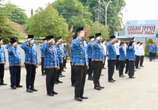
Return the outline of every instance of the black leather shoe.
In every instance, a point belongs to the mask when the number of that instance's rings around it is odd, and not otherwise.
[[[27,89],[26,92],[30,93],[34,92],[30,89]]]
[[[34,92],[37,92],[38,90],[34,88],[30,89]]]
[[[76,101],[81,102],[83,100],[79,97],[75,98]]]
[[[58,84],[63,83],[63,82],[59,80],[54,83]]]
[[[10,88],[15,90],[16,88],[16,86],[10,86],[12,87]]]
[[[101,88],[99,87],[94,87],[95,90],[101,90]]]
[[[54,94],[52,93],[46,95],[50,96],[54,96]]]
[[[128,77],[131,79],[135,79],[135,77]]]
[[[94,77],[90,76],[89,75],[88,80],[92,81],[94,79],[92,78]]]
[[[112,83],[116,82],[114,81],[116,80],[110,80],[107,82]]]
[[[58,93],[54,91],[53,92],[54,95],[58,95]]]
[[[65,75],[61,75],[58,77],[65,77]]]
[[[100,86],[99,85],[100,89],[104,89],[104,87]]]
[[[88,99],[88,97],[83,97],[82,95],[81,99]]]
[[[19,85],[15,87],[19,88],[22,88],[24,86],[21,85]]]
[[[6,86],[8,84],[2,83],[0,83],[0,86]]]

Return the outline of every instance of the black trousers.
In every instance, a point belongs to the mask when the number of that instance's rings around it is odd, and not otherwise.
[[[56,77],[56,81],[59,81],[59,77],[62,73],[63,67],[63,63],[60,63],[60,69],[57,70]]]
[[[143,66],[144,60],[144,56],[141,56],[140,59],[140,66]]]
[[[36,72],[36,66],[32,64],[25,64],[26,70],[26,88],[29,89],[33,89],[34,88],[34,84]]]
[[[41,67],[42,75],[45,75],[45,71],[44,64],[44,57],[41,57]]]
[[[108,81],[113,80],[113,76],[116,62],[116,60],[108,60]]]
[[[135,61],[129,61],[129,74],[128,72],[129,78],[134,77],[135,67]]]
[[[124,69],[125,65],[125,62],[127,61],[121,60],[120,59],[119,68],[119,76],[122,76],[123,74]]]
[[[67,58],[66,56],[64,59],[63,57],[63,68],[66,68]]]
[[[154,53],[150,52],[149,53],[149,60],[152,61],[154,57]]]
[[[136,56],[135,65],[137,70],[139,68],[140,58],[140,56]]]
[[[71,84],[73,87],[75,83],[74,70],[74,64],[73,66],[70,62],[71,66]]]
[[[125,69],[126,67],[125,73],[127,74],[129,70],[129,61],[130,60],[126,59],[125,64]]]
[[[119,56],[121,55],[117,55],[116,60],[116,70],[119,70]]]
[[[55,68],[47,68],[45,69],[46,73],[46,86],[47,94],[51,94],[54,90],[54,86],[56,79],[56,72],[57,72]]]
[[[103,62],[99,61],[93,61],[93,71],[94,75],[93,73],[93,79],[94,85],[95,87],[99,87],[100,85],[100,80],[99,82],[100,78],[103,65]]]
[[[4,64],[0,64],[0,84],[3,84],[4,83],[4,79],[3,81],[4,77]]]
[[[75,88],[75,98],[80,97],[82,97],[84,93],[85,79],[86,79],[87,69],[86,65],[84,66],[76,66],[76,64],[73,68],[74,70],[74,74],[73,72],[74,76],[75,84],[74,82]]]
[[[93,65],[92,60],[91,58],[87,59],[89,60],[89,67],[88,72],[88,76],[92,76],[93,69]]]
[[[11,66],[9,67],[10,71],[10,75],[11,87],[15,86],[19,86],[20,85],[21,75],[21,66]]]

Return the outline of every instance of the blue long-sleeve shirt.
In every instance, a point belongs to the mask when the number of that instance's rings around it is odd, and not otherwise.
[[[112,42],[108,42],[107,47],[108,55],[108,59],[111,60],[116,60],[116,51],[114,45],[113,46]]]
[[[57,50],[57,54],[59,62],[62,63],[63,61],[63,54],[64,56],[63,48],[59,45],[55,45],[55,47]]]
[[[87,47],[88,54],[88,58],[92,58],[92,51],[94,43],[94,41],[90,41],[89,43],[88,41],[88,49]]]
[[[9,45],[6,46],[6,47],[8,51],[9,67],[10,66],[20,66],[21,64],[21,56],[19,48],[17,46],[13,46],[9,44]]]
[[[95,61],[104,61],[105,59],[105,55],[104,48],[99,40],[95,40],[97,41],[94,41],[94,44],[92,48],[92,60]]]
[[[49,43],[45,43],[44,45],[45,49],[44,47],[43,50],[41,51],[43,51],[45,55],[44,62],[44,67],[47,68],[52,68],[59,67],[59,60],[57,54],[57,50],[56,45],[50,45]]]
[[[153,50],[154,48],[153,52],[156,53],[157,53],[157,45],[153,45]]]
[[[44,45],[46,43],[43,43],[40,45],[41,57],[44,57],[45,55],[43,51],[43,48],[45,48]]]
[[[150,52],[154,52],[154,46],[150,44],[148,44],[149,53]]]
[[[120,46],[119,49],[120,57],[119,55],[119,60],[125,60],[126,58],[126,56],[125,51],[123,46]]]
[[[31,44],[30,46],[26,40],[25,42],[21,44],[21,48],[24,50],[25,54],[25,64],[36,64],[34,65],[38,64],[37,51],[37,49],[36,44]]]
[[[127,46],[127,56],[128,60],[135,60],[135,51],[134,46]]]
[[[6,61],[6,60],[5,47],[4,46],[0,46],[0,64],[4,64]]]
[[[79,37],[75,39],[74,39],[71,44],[70,49],[71,47],[71,61],[73,65],[88,65],[88,60],[87,47],[87,43]]]

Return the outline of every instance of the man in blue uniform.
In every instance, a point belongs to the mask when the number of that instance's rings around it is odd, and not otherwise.
[[[41,67],[42,75],[45,75],[44,64],[44,51],[43,53],[42,48],[44,48],[44,45],[47,41],[45,37],[43,40],[43,42],[40,46],[41,54]]]
[[[113,44],[114,44],[116,40],[115,37],[116,36],[112,36],[111,35],[110,40],[107,45],[108,57],[108,80],[111,84],[112,83],[116,81],[113,79],[114,69],[116,62],[116,51]]]
[[[78,28],[77,31],[77,38],[72,41],[71,46],[71,51],[72,53],[71,60],[73,67],[73,71],[75,82],[74,81],[75,89],[75,97],[74,97],[76,101],[82,101],[84,99],[88,99],[88,98],[83,96],[84,92],[84,88],[86,76],[88,64],[87,46],[87,44],[85,40],[84,41],[85,37],[85,33],[84,28]]]
[[[46,74],[46,85],[47,95],[49,96],[53,96],[58,94],[58,93],[54,91],[54,86],[56,79],[56,75],[57,71],[59,68],[59,62],[57,54],[57,50],[54,44],[55,44],[53,37],[54,38],[53,36],[48,36],[47,38],[48,42],[44,44],[44,48],[42,48],[45,55],[44,62],[44,66]]]
[[[63,83],[63,82],[59,80],[59,76],[62,74],[63,64],[63,51],[61,47],[62,38],[60,37],[56,37],[55,39],[55,43],[56,43],[55,47],[57,50],[57,54],[59,62],[59,67],[61,68],[57,70],[56,80],[56,84]]]
[[[152,61],[153,60],[153,56],[154,50],[153,43],[152,41],[149,45],[148,43],[149,55],[149,60]]]
[[[105,88],[100,85],[100,81],[98,80],[100,80],[101,72],[103,67],[105,56],[104,52],[104,48],[101,43],[102,37],[101,33],[98,33],[95,35],[96,39],[94,42],[94,44],[92,50],[92,55],[93,67],[93,71],[94,71],[93,75],[94,89],[99,90],[104,89],[102,88]]]
[[[93,80],[92,72],[93,72],[92,59],[92,50],[94,42],[94,36],[90,36],[89,39],[90,37],[90,41],[88,43],[88,47],[87,52],[88,50],[88,61],[89,65],[88,74],[88,80]]]
[[[119,54],[120,52],[119,61],[119,77],[121,77],[121,78],[125,77],[123,73],[124,71],[125,64],[126,58],[125,50],[124,47],[125,49],[124,42],[121,42],[119,48]]]
[[[128,72],[129,78],[134,79],[132,78],[136,78],[134,77],[135,67],[135,54],[134,43],[133,45],[134,41],[130,41],[130,42],[127,48],[127,56],[129,63],[129,68]]]
[[[5,84],[3,78],[4,80],[4,66],[6,62],[5,48],[3,45],[3,42],[1,38],[0,39],[0,85],[7,85]]]
[[[68,53],[67,46],[66,48],[67,45],[65,44],[67,43],[63,44],[64,48],[64,55],[63,64],[63,68],[66,68],[67,59]]]
[[[36,72],[36,68],[38,63],[37,56],[37,48],[35,43],[34,42],[34,36],[32,35],[28,35],[27,42],[26,40],[23,44],[22,42],[21,48],[24,50],[25,54],[25,60],[26,74],[27,72],[26,77],[26,91],[29,93],[35,92],[37,91],[34,87],[35,76]]]
[[[20,51],[17,45],[17,41],[16,38],[11,38],[10,40],[10,44],[8,44],[6,48],[8,49],[9,66],[10,71],[11,87],[12,89],[21,88],[22,86],[21,84],[20,86],[21,74],[21,56]]]

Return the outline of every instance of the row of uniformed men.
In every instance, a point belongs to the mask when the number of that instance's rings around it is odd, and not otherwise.
[[[107,49],[108,61],[108,82],[111,83],[115,82],[114,78],[113,80],[114,69],[115,71],[115,66],[117,62],[117,54],[115,45],[117,44],[115,36],[111,36],[106,49],[105,43],[102,43],[102,37],[101,33],[97,33],[94,37],[90,37],[90,41],[87,43],[85,40],[85,32],[83,28],[79,28],[77,31],[77,35],[72,42],[70,47],[71,49],[71,78],[72,84],[75,88],[75,100],[78,101],[83,101],[81,100],[86,99],[88,98],[83,96],[84,90],[84,88],[86,77],[87,72],[89,76],[88,80],[93,80],[94,85],[94,89],[99,90],[101,90],[105,88],[100,85],[100,81],[101,72],[104,66],[106,57],[106,51]],[[125,63],[128,62],[127,71],[128,74],[131,79],[136,78],[134,77],[135,67],[135,49],[134,45],[135,39],[133,38],[125,48],[125,42],[121,42],[118,49],[119,53],[118,60],[119,58],[119,69],[120,77],[123,77],[123,71]]]
[[[59,81],[59,75],[63,75],[61,74],[63,70],[63,69],[66,65],[67,50],[65,46],[62,44],[62,40],[61,37],[58,37],[53,40],[53,36],[49,36],[42,40],[44,41],[43,44],[40,45],[42,60],[42,75],[46,74],[47,76],[46,75],[47,94],[51,96],[55,95],[53,94],[58,94],[53,90],[52,86],[53,88],[52,84],[57,83],[61,83],[63,82]],[[37,91],[34,87],[35,76],[36,72],[36,68],[38,64],[37,52],[37,48],[35,43],[34,42],[34,36],[32,35],[28,35],[27,41],[21,44],[21,48],[24,50],[25,54],[25,66],[27,74],[26,75],[26,91],[30,93]],[[22,86],[21,84],[20,86],[21,66],[21,55],[19,49],[17,45],[17,39],[15,38],[11,38],[10,41],[10,45],[9,43],[6,47],[8,51],[9,65],[11,81],[11,87],[12,89],[21,88]],[[3,46],[3,42],[1,38],[0,41],[0,85],[6,85],[3,80],[4,78],[4,66],[6,62],[5,47]],[[55,74],[50,74],[54,72],[50,71],[50,69],[51,69],[56,70]],[[51,78],[53,77],[54,79]]]
[[[99,90],[105,88],[101,86],[99,81],[100,79],[101,72],[106,59],[105,48],[101,42],[102,41],[102,37],[101,33],[97,33],[95,36],[95,40],[91,36],[91,41],[87,44],[85,40],[85,32],[83,28],[78,28],[77,31],[77,35],[72,42],[70,47],[71,49],[71,56],[72,78],[72,84],[75,88],[75,95],[74,97],[76,101],[83,101],[81,100],[86,99],[88,98],[83,96],[84,90],[85,80],[87,72],[93,72],[93,75],[94,89]],[[61,42],[61,38],[60,37],[55,39],[56,45],[54,45],[54,40],[53,36],[48,36],[46,42],[41,45],[41,51],[43,54],[44,59],[43,60],[43,64],[44,70],[46,74],[46,79],[47,95],[52,96],[56,95],[57,94],[54,90],[54,84],[55,84],[58,73],[60,73],[61,69],[61,64],[62,58],[60,57],[61,53],[57,51],[60,46]],[[29,35],[27,41],[24,42],[21,46],[25,53],[25,65],[27,74],[26,79],[26,86],[27,90],[25,91],[30,92],[37,91],[34,87],[35,73],[37,62],[37,55],[36,46],[34,42],[34,37],[33,35]],[[134,73],[135,55],[134,40],[131,40],[128,45],[126,49],[126,54],[123,47],[123,43],[120,44],[120,48],[119,49],[120,53],[119,60],[124,62],[127,58],[128,60],[129,67],[128,70],[129,78],[134,78]],[[108,80],[111,84],[112,83],[116,81],[113,79],[114,70],[117,58],[116,50],[114,45],[116,42],[115,36],[111,36],[109,41],[107,45],[108,61]],[[21,63],[17,54],[20,53],[16,51],[18,51],[17,44],[15,39],[11,39],[11,44],[7,46],[9,56],[10,66],[13,69],[10,69],[11,73],[15,73],[11,77],[18,73],[17,70],[17,66],[18,68],[20,63]],[[21,87],[16,78],[12,78],[14,83],[11,83],[11,87],[14,89],[17,87]],[[15,64],[11,65],[13,60]],[[4,61],[0,61],[5,64],[5,59]],[[12,50],[11,52],[8,50]],[[3,50],[5,49],[0,49]],[[10,56],[13,55],[12,57]]]

